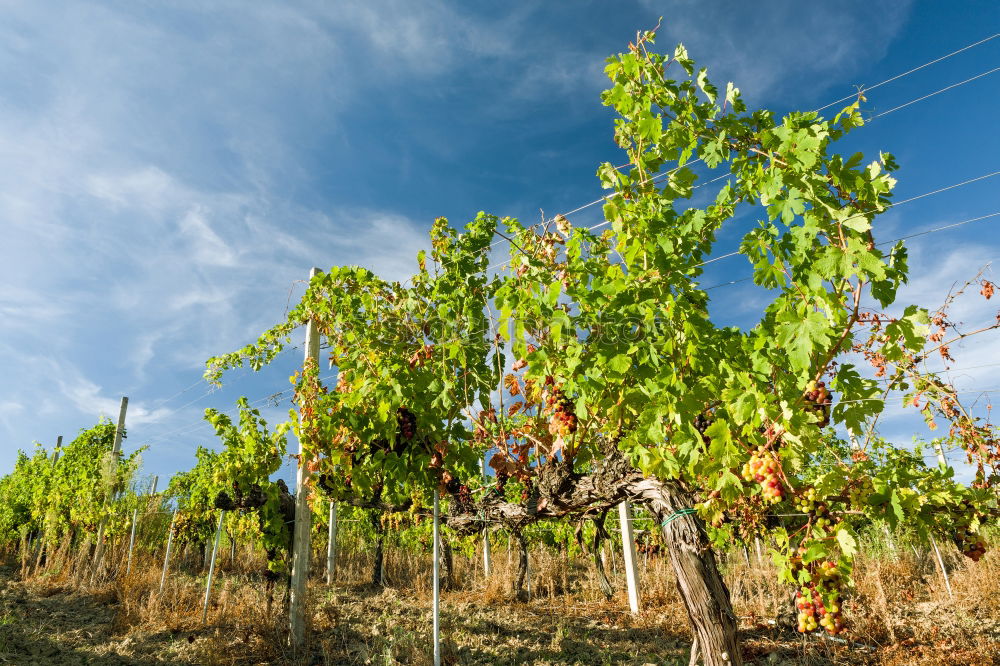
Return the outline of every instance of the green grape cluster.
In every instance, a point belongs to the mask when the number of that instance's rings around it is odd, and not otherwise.
[[[985,555],[987,548],[985,542],[978,533],[974,531],[971,524],[979,514],[968,500],[962,500],[960,505],[961,509],[955,516],[956,532],[953,539],[959,550],[967,557],[977,562]]]
[[[825,529],[841,521],[838,517],[832,516],[826,504],[818,504],[815,509],[814,514],[816,517],[813,524],[817,528]]]
[[[800,493],[795,499],[794,504],[797,509],[806,514],[812,514],[816,506],[817,494],[815,488],[810,488]]]
[[[849,502],[852,508],[858,510],[864,510],[868,505],[868,498],[874,493],[875,489],[872,479],[867,475],[856,480],[850,487],[848,491]]]
[[[825,529],[839,522],[840,518],[832,514],[829,506],[818,494],[815,488],[811,487],[799,493],[794,502],[796,508],[806,515],[811,517],[812,525],[817,528]]]

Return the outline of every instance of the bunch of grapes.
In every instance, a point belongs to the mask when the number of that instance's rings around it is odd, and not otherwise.
[[[415,415],[405,407],[399,407],[396,414],[397,424],[397,440],[409,441],[416,435],[416,429],[417,421]]]
[[[795,507],[807,515],[814,516],[813,525],[818,528],[826,528],[840,520],[832,516],[828,505],[819,499],[815,488],[810,488],[799,494],[795,501]]]
[[[821,627],[834,636],[844,631],[845,624],[841,612],[840,602],[842,581],[841,574],[834,562],[824,561],[819,563],[813,562],[806,567],[810,573],[811,581],[801,586],[796,595],[796,606],[798,610],[798,632],[803,633],[814,631]],[[792,564],[793,574],[803,570],[802,557],[807,549],[801,545],[797,550],[798,556],[792,556]]]
[[[955,544],[964,555],[977,562],[983,557],[987,550],[985,542],[971,527],[972,520],[980,515],[968,500],[962,500],[960,512],[955,515],[956,531],[954,538]]]
[[[816,508],[817,494],[815,488],[810,487],[798,495],[794,501],[795,507],[804,513],[809,514]]]
[[[957,546],[964,555],[977,562],[985,555],[987,548],[985,542],[976,534],[965,529],[961,529],[956,533],[955,542]]]
[[[204,526],[199,521],[184,513],[178,513],[173,523],[173,531],[175,538],[185,541],[192,542],[197,542],[201,540],[201,531]]]
[[[465,510],[472,506],[472,495],[468,485],[462,484],[458,487],[458,491],[456,496],[459,503]]]
[[[822,428],[828,426],[830,422],[830,407],[832,403],[832,398],[823,381],[818,382],[810,381],[805,394],[805,399],[808,404],[807,409],[817,414],[819,421],[818,425]]]
[[[831,589],[828,594],[825,603],[820,592],[821,584],[811,583],[801,588],[797,593],[798,623],[798,632],[805,633],[813,631],[821,627],[832,635],[837,635],[844,630],[845,625],[841,612],[838,589]],[[835,572],[835,565],[831,562],[824,562],[824,565],[831,565]]]
[[[661,555],[662,549],[662,545],[659,543],[655,543],[647,538],[635,537],[635,549],[638,554],[643,554],[654,557]]]
[[[523,487],[520,498],[522,503],[528,503],[532,490],[532,481],[529,479],[525,479],[523,482]]]
[[[229,494],[224,491],[220,491],[217,495],[214,501],[214,507],[226,511],[232,511],[236,509],[236,505],[229,495]]]
[[[380,516],[381,527],[390,529],[397,532],[403,524],[405,514],[399,512],[397,513],[385,513]]]
[[[864,476],[854,481],[848,491],[849,502],[852,508],[857,509],[864,509],[868,504],[868,498],[874,493],[875,489],[872,479],[868,476]]]
[[[762,446],[755,450],[750,459],[744,466],[742,472],[743,478],[748,481],[755,481],[761,485],[763,497],[771,503],[780,502],[783,498],[784,490],[777,473],[778,463],[768,451]]]
[[[701,435],[703,441],[706,445],[710,443],[710,437],[706,436],[706,431],[713,421],[709,419],[708,414],[702,413],[696,416],[693,423],[694,427]]]
[[[496,491],[498,495],[502,496],[509,478],[509,472],[505,469],[502,468],[496,471]]]
[[[549,425],[549,431],[552,436],[567,436],[576,432],[577,426],[577,419],[575,413],[573,404],[561,391],[555,390],[547,397],[547,406],[551,413]]]

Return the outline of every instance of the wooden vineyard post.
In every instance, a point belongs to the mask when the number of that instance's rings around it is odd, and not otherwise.
[[[54,449],[52,462],[53,466],[57,463],[60,456],[61,451],[61,447],[63,436],[59,435]]]
[[[296,482],[295,519],[293,537],[289,611],[290,643],[294,650],[301,648],[305,639],[305,612],[310,544],[310,528],[311,510],[308,504],[309,461],[305,460],[301,440]],[[305,363],[314,362],[318,364],[320,340],[318,328],[314,319],[307,324],[305,344]],[[314,267],[310,272],[310,280],[320,273],[319,269]]]
[[[492,573],[491,550],[489,535],[489,525],[484,520],[483,529],[483,554],[484,576],[488,578]],[[487,477],[486,470],[486,460],[484,456],[482,463],[482,472],[484,483]]]
[[[531,601],[531,579],[530,556],[530,548],[526,549],[525,568],[525,588],[527,596],[527,600]]]
[[[119,457],[124,426],[128,403],[128,397],[122,396],[120,404],[120,411],[115,433],[114,438],[111,461],[111,466],[112,474],[117,473],[117,465]],[[103,555],[104,539],[104,532],[108,518],[105,517],[101,519],[98,532],[92,573],[90,582],[93,584],[100,566],[101,560]]]
[[[433,503],[433,544],[432,551],[433,559],[432,578],[433,592],[432,596],[433,648],[433,666],[440,666],[441,662],[439,634],[440,626],[439,616],[440,608],[440,572],[439,561],[440,553],[439,530],[439,492],[435,489]]]
[[[950,599],[954,598],[948,574],[935,538],[931,534],[930,539],[935,555],[936,560],[943,578]],[[939,441],[934,441],[934,446],[936,453],[939,466],[943,469],[948,467],[947,461],[945,457],[943,449]]]
[[[215,537],[207,579],[205,595],[203,605],[202,624],[205,624],[207,619],[207,612],[216,560],[219,547],[223,521],[225,513],[225,510],[220,510],[220,514]]]
[[[949,577],[935,538],[931,535],[930,540],[935,554],[936,560],[943,578],[950,599],[954,599]]]
[[[618,505],[620,525],[623,545],[623,562],[625,570],[629,604],[631,612],[635,614],[639,612],[638,577],[632,521],[630,508],[628,502],[623,502]]]
[[[138,506],[133,513],[127,562],[126,575],[130,574],[137,528],[138,514]],[[158,476],[154,476],[152,481],[149,495],[151,496],[155,495],[158,480]]]
[[[338,519],[336,502],[331,499],[329,509],[329,520],[327,557],[326,578],[327,585],[332,585],[336,566],[336,557],[337,521]]]
[[[162,594],[168,569],[174,533],[174,527],[177,514],[176,508],[173,512],[170,524],[168,530],[168,539],[165,554],[159,589],[159,593]]]
[[[935,440],[933,443],[935,449],[938,462],[941,467],[944,468],[948,467],[948,464],[944,454],[944,452],[940,442]]]
[[[883,529],[889,548],[891,552],[894,557],[898,557],[898,552],[894,540],[890,531],[887,525],[883,525]]]

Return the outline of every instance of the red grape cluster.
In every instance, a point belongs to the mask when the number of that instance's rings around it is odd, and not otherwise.
[[[819,563],[814,562],[806,566],[812,579],[809,583],[802,585],[796,594],[796,606],[798,610],[798,632],[803,633],[814,631],[821,627],[833,636],[844,631],[845,623],[842,616],[840,603],[842,579],[836,564],[831,561],[823,561]],[[798,555],[792,557],[792,569],[795,574],[803,569],[802,558],[806,551],[805,546],[799,546]]]
[[[509,472],[505,469],[502,468],[496,471],[496,490],[499,495],[503,495],[509,476]]]
[[[532,481],[529,479],[525,479],[523,482],[523,487],[520,498],[522,503],[526,503],[529,501],[533,487]]]
[[[811,632],[821,627],[832,635],[836,635],[844,631],[845,625],[841,612],[839,600],[839,590],[834,589],[829,592],[825,603],[820,593],[821,584],[811,583],[803,587],[797,592],[798,624],[798,632],[803,633]],[[831,562],[823,562],[824,566],[829,565],[836,571],[835,565]]]
[[[780,502],[783,498],[784,492],[783,487],[777,472],[778,464],[771,454],[762,446],[757,449],[751,456],[750,460],[744,465],[742,472],[744,480],[755,481],[761,485],[764,498],[771,503]]]
[[[637,536],[635,539],[635,549],[637,553],[655,557],[661,555],[662,551],[662,544],[653,542],[647,538],[642,538]]]
[[[708,445],[711,441],[710,437],[706,434],[707,429],[713,422],[706,413],[701,413],[696,416],[693,423],[694,427],[700,434],[704,443]]]
[[[416,431],[417,421],[415,415],[405,407],[399,407],[396,414],[397,424],[397,438],[405,441],[410,440],[416,435]]]
[[[468,486],[464,484],[460,484],[456,497],[460,505],[464,508],[472,507],[472,495]]]
[[[549,431],[551,435],[564,437],[575,433],[577,428],[577,418],[575,413],[573,404],[561,391],[555,390],[547,398],[547,406],[551,413],[549,425]]]
[[[808,404],[807,409],[815,413],[819,419],[819,427],[825,427],[829,425],[830,421],[830,407],[832,403],[832,397],[826,387],[825,382],[819,382],[809,381],[805,395],[805,399]]]
[[[956,534],[955,539],[955,543],[964,555],[977,562],[985,555],[987,549],[985,543],[977,534],[965,529],[960,528]]]

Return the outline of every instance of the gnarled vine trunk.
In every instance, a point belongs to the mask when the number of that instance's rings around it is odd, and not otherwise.
[[[692,508],[691,496],[674,483],[663,483],[654,479],[642,479],[629,484],[628,493],[645,506],[655,517],[661,528],[677,581],[678,589],[685,604],[696,642],[705,666],[730,666],[742,664],[738,635],[738,623],[732,608],[728,590],[718,569],[713,551],[698,517],[692,513],[678,513]]]
[[[518,555],[517,570],[515,578],[512,584],[512,590],[516,598],[520,601],[528,601],[528,595],[525,589],[525,583],[527,575],[528,565],[528,555],[526,539],[521,531],[518,530],[511,533],[517,548]]]
[[[601,553],[602,542],[610,537],[609,536],[604,525],[607,515],[606,510],[593,520],[595,527],[595,533],[592,542],[592,553],[599,586],[606,599],[610,601],[614,595],[614,589],[607,575],[604,560]]]
[[[454,575],[453,576],[454,568],[453,551],[449,541],[442,536],[440,540],[440,556],[439,560],[441,589],[447,590],[451,590],[455,588]]]
[[[538,468],[535,486],[538,490],[537,501],[527,506],[504,501],[498,498],[485,498],[474,507],[448,516],[447,525],[461,534],[470,534],[481,528],[481,518],[506,525],[521,543],[520,529],[538,520],[576,515],[590,515],[607,510],[626,500],[645,505],[659,521],[677,580],[678,588],[687,610],[694,637],[706,666],[739,666],[743,663],[739,643],[737,621],[733,613],[728,590],[717,567],[714,554],[700,520],[691,510],[694,498],[676,482],[645,477],[630,464],[622,452],[610,448],[589,474],[578,474],[562,461],[551,461]],[[517,594],[523,589],[523,579],[527,566],[526,545],[522,550],[514,589]]]
[[[376,512],[370,513],[370,519],[376,534],[376,545],[373,564],[372,575],[372,584],[379,587],[385,586],[384,562],[385,528]]]

